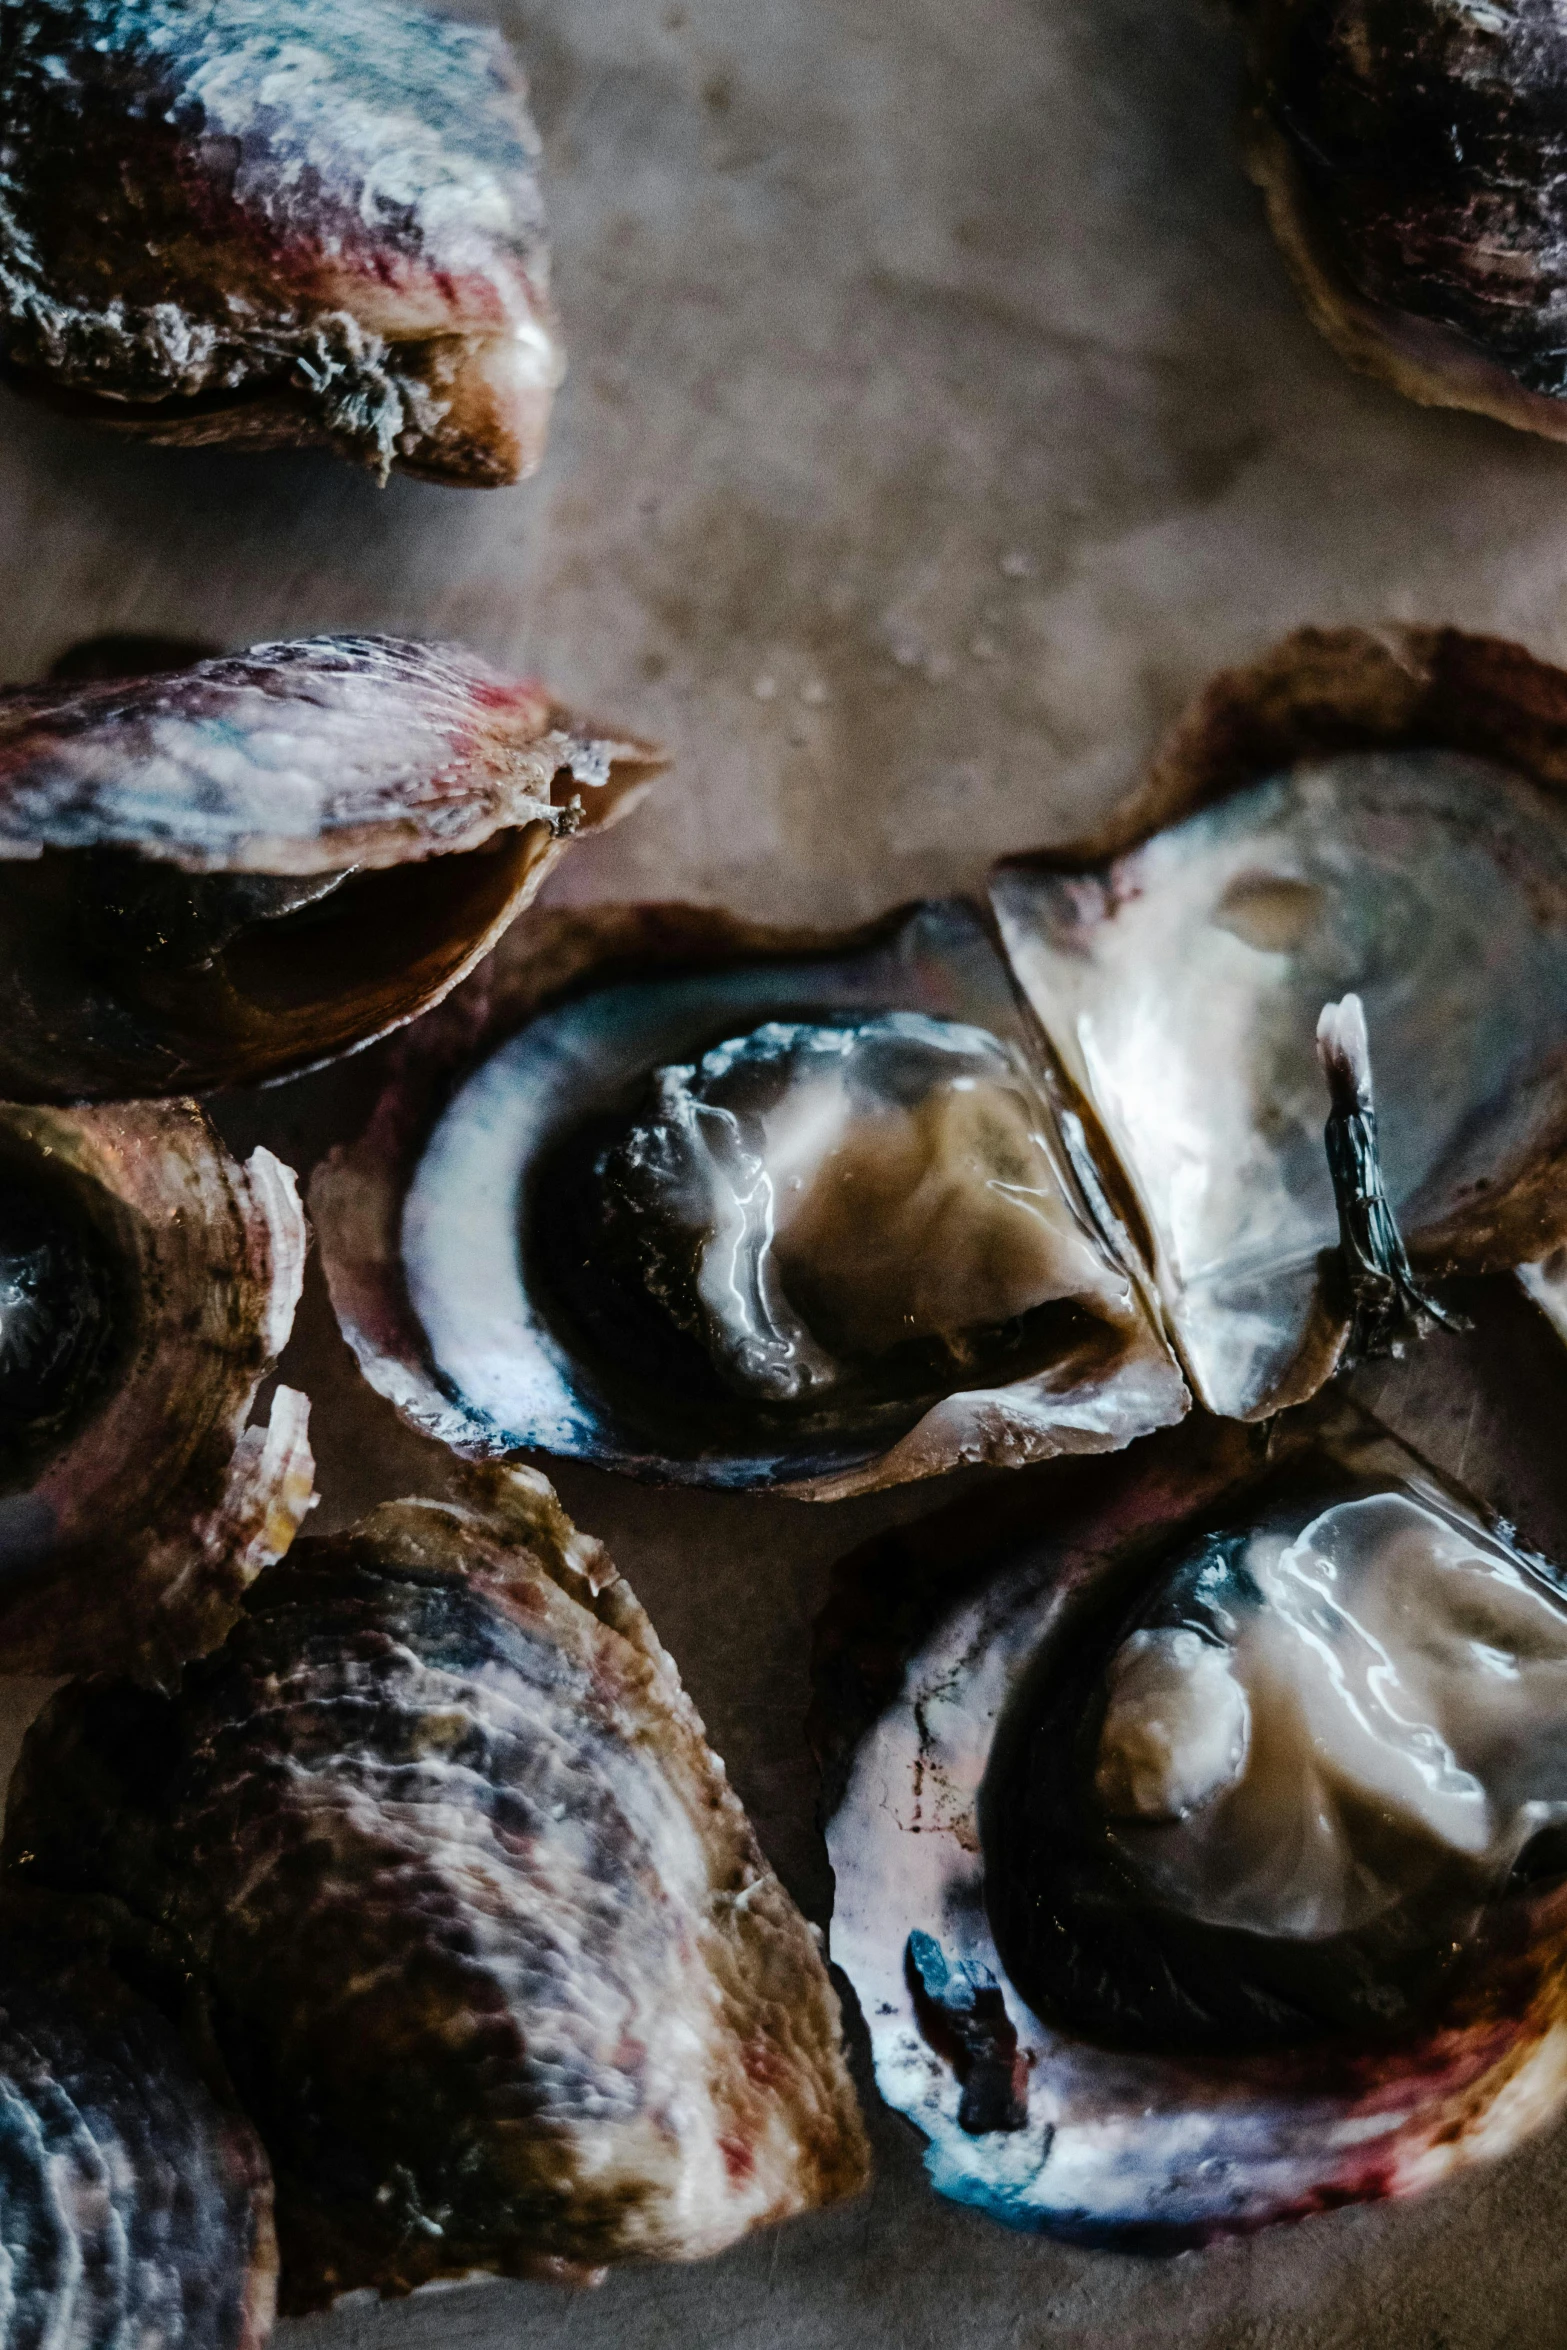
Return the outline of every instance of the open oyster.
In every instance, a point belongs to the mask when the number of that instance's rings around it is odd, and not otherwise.
[[[1344,2203],[1406,2193],[1511,2145],[1567,2102],[1567,1588],[1560,1573],[1353,1406],[1322,1400],[1257,1431],[1198,1417],[1125,1458],[1017,1480],[989,1509],[949,1510],[848,1562],[819,1638],[816,1732],[827,1770],[836,1897],[831,1949],[861,1999],[882,2094],[925,2133],[934,2185],[1014,2226],[1167,2249]]]
[[[395,0],[0,0],[0,352],[11,384],[126,435],[185,446],[227,441],[253,447],[326,443],[386,476],[390,468],[485,487],[519,480],[537,464],[563,363],[548,295],[548,261],[524,83],[498,34]]]
[[[858,2191],[867,2157],[819,1943],[768,1870],[667,1655],[600,1546],[574,1531],[545,1481],[526,1472],[475,1471],[464,1502],[386,1504],[342,1537],[306,1541],[256,1585],[225,1648],[191,1669],[173,1700],[117,1685],[73,1686],[57,1696],[28,1737],[7,1820],[7,1856],[29,1881],[106,1892],[185,1935],[228,2063],[276,2171],[284,2308],[305,2311],[361,2285],[392,2293],[472,2272],[577,2276],[625,2257],[701,2257],[756,2226]]]
[[[10,1012],[0,1039],[0,1092],[21,1099],[64,1100],[162,1095],[279,1078],[357,1048],[435,1001],[494,944],[575,830],[615,820],[662,763],[646,745],[583,734],[539,686],[503,677],[466,650],[376,637],[321,637],[118,679],[71,675],[0,697],[0,964]]]
[[[193,2031],[178,2031],[126,1975],[144,1972],[144,1956],[83,1904],[36,1902],[12,1894],[0,1916],[0,2095],[6,2118],[0,2232],[6,2341],[83,2350],[122,2350],[123,2345],[178,2344],[182,2350],[261,2350],[270,2336],[276,2291],[276,2255],[267,2160]]]
[[[0,1104],[0,1667],[36,1674],[109,1668],[159,1674],[222,1636],[251,1577],[285,1551],[311,1505],[313,1472],[304,1396],[278,1387],[264,1425],[247,1426],[257,1391],[287,1340],[301,1286],[307,1234],[291,1172],[263,1148],[239,1166],[193,1102],[76,1111]]]
[[[847,939],[792,938],[669,907],[552,917],[411,1038],[366,1136],[319,1170],[311,1197],[338,1319],[369,1378],[420,1426],[477,1455],[539,1447],[666,1479],[775,1487],[821,1499],[969,1462],[1113,1448],[1180,1416],[1189,1386],[1210,1411],[1253,1419],[1316,1391],[1366,1318],[1345,1265],[1316,1034],[1323,1004],[1357,993],[1368,1017],[1387,1190],[1375,1213],[1409,1238],[1408,1300],[1436,1273],[1512,1268],[1567,1238],[1567,678],[1513,647],[1448,631],[1302,633],[1249,670],[1223,675],[1174,731],[1143,788],[1103,836],[998,868],[986,907],[928,904]]]
[[[1567,438],[1567,270],[1564,266],[1567,51],[1556,14],[1543,0],[1520,6],[1443,7],[1434,0],[1399,0],[1371,11],[1352,0],[1240,0],[1251,53],[1248,167],[1265,194],[1270,220],[1314,323],[1350,363],[1421,403],[1469,408],[1555,439]]]

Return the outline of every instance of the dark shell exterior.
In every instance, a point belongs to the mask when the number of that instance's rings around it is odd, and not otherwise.
[[[0,1047],[0,1094],[44,1101],[144,1097],[274,1080],[354,1050],[436,1002],[496,941],[576,831],[615,819],[663,763],[651,749],[577,727],[540,686],[502,676],[464,649],[373,636],[305,639],[126,678],[69,675],[0,697],[0,966],[12,1010]]]
[[[1250,666],[1219,674],[1170,733],[1143,784],[1095,836],[999,867],[990,891],[1014,969],[1058,1055],[1111,1188],[1150,1259],[1168,1329],[1200,1402],[1253,1418],[1310,1396],[1339,1360],[1350,1325],[1332,1254],[1337,1224],[1317,1137],[1326,1100],[1313,1049],[1315,1009],[1352,989],[1366,995],[1380,1124],[1390,1167],[1441,1096],[1469,1102],[1430,1138],[1428,1157],[1395,1203],[1415,1262],[1432,1276],[1499,1271],[1546,1256],[1567,1234],[1567,1094],[1549,979],[1567,936],[1567,675],[1512,644],[1448,629],[1388,627],[1379,631],[1303,630]],[[1358,756],[1342,812],[1309,865],[1264,822],[1226,851],[1243,890],[1259,901],[1286,871],[1302,877],[1283,886],[1309,909],[1313,984],[1274,1062],[1257,1065],[1257,1108],[1226,1144],[1232,1165],[1272,1159],[1286,1109],[1319,1194],[1296,1271],[1267,1294],[1245,1273],[1256,1230],[1237,1248],[1242,1278],[1217,1319],[1235,1328],[1262,1312],[1279,1316],[1277,1341],[1239,1376],[1217,1378],[1196,1352],[1187,1322],[1193,1304],[1169,1232],[1170,1167],[1160,1164],[1161,1121],[1142,1110],[1126,1124],[1129,1080],[1105,1041],[1117,980],[1117,939],[1169,883],[1182,825],[1233,806],[1267,779]],[[1171,996],[1220,926],[1257,1004],[1293,986],[1307,949],[1266,935],[1209,891],[1159,943]],[[1465,881],[1488,880],[1516,934],[1477,926],[1456,897],[1425,894],[1418,860],[1444,829],[1477,861]],[[1376,765],[1382,753],[1456,756],[1450,803],[1423,807],[1405,776]],[[1448,1087],[1444,1056],[1475,1004],[1485,1009],[1464,1049],[1474,1054]],[[1079,1046],[1088,1019],[1097,1023],[1099,1061],[1090,1072]],[[1531,844],[1522,860],[1509,837],[1516,807]],[[1437,1022],[1437,998],[1448,986],[1458,1009],[1450,1023]],[[1416,969],[1419,953],[1446,955],[1442,971]],[[1187,1050],[1197,1091],[1206,1085],[1196,1044]],[[1251,1048],[1245,1031],[1228,1048],[1230,1062]],[[1420,1027],[1429,1000],[1435,1034]],[[1164,1069],[1182,1056],[1177,1034]]]
[[[8,1815],[8,1856],[29,1880],[105,1891],[182,1934],[211,2004],[218,2041],[276,2172],[285,2309],[312,2310],[359,2286],[391,2294],[470,2272],[579,2277],[620,2258],[698,2258],[760,2225],[858,2191],[867,2156],[819,1942],[771,1874],[669,1659],[600,1546],[575,1532],[541,1477],[475,1471],[466,1502],[387,1504],[342,1537],[307,1541],[256,1586],[225,1649],[191,1669],[174,1701],[104,1685],[62,1691],[30,1734]]]
[[[1348,2033],[1275,2049],[1198,2054],[1100,2046],[1041,2022],[1010,1978],[992,1936],[986,1891],[980,1793],[1004,1711],[1072,1611],[1126,1586],[1184,1527],[1244,1524],[1248,1494],[1292,1463],[1340,1462],[1381,1479],[1431,1472],[1353,1405],[1327,1396],[1258,1430],[1197,1415],[1112,1462],[1055,1463],[881,1538],[844,1562],[817,1634],[813,1739],[822,1762],[836,1894],[830,1950],[854,1987],[871,2034],[878,2087],[929,2139],[925,2166],[937,2190],[1015,2228],[1130,2249],[1167,2252],[1344,2205],[1405,2195],[1510,2149],[1567,2103],[1567,1893],[1559,1882],[1511,1898],[1426,2020],[1375,2045]],[[1469,1284],[1479,1337],[1445,1341],[1448,1386],[1516,1369],[1516,1444],[1550,1447],[1563,1403],[1562,1373],[1540,1379],[1541,1352],[1496,1284]],[[910,1936],[928,1935],[949,1963],[989,1968],[994,2009],[972,2047],[934,2028],[909,1962]],[[975,2083],[998,2054],[1008,2062],[1009,2109],[980,2109]],[[1462,1368],[1469,1346],[1484,1348],[1479,1370]]]
[[[116,1967],[110,1934],[78,1906],[11,1900],[0,1928],[0,2081],[4,2340],[18,2350],[44,2344],[89,2350],[261,2350],[271,2333],[276,2291],[276,2254],[267,2159],[209,2061]]]
[[[288,1337],[302,1281],[307,1234],[292,1172],[262,1148],[243,1166],[231,1158],[194,1102],[75,1111],[0,1105],[0,1243],[16,1186],[60,1204],[103,1263],[108,1315],[107,1355],[93,1390],[9,1467],[0,1502],[0,1663],[12,1674],[114,1669],[158,1677],[223,1636],[252,1577],[286,1551],[314,1500],[307,1399],[285,1386],[274,1390],[265,1423],[248,1425],[256,1395]]]
[[[524,82],[499,35],[397,0],[3,0],[0,24],[0,348],[12,384],[125,434],[172,444],[330,445],[384,477],[394,467],[474,487],[516,482],[537,465],[563,361],[548,293],[548,260]]]
[[[1567,41],[1549,0],[1448,9],[1431,0],[1241,0],[1251,51],[1250,171],[1265,194],[1271,222],[1314,322],[1349,362],[1421,403],[1469,408],[1552,438],[1567,439],[1567,243]]]
[[[371,1124],[356,1145],[336,1150],[315,1175],[310,1201],[336,1314],[366,1376],[412,1423],[471,1457],[501,1457],[531,1447],[588,1458],[654,1481],[766,1487],[804,1499],[830,1500],[984,1460],[1009,1465],[1063,1451],[1104,1450],[1181,1416],[1187,1390],[1132,1285],[1095,1233],[1119,1319],[1092,1324],[1044,1368],[1009,1372],[913,1409],[877,1437],[734,1433],[690,1399],[688,1368],[627,1394],[596,1381],[536,1305],[537,1275],[515,1208],[528,1171],[570,1121],[616,1101],[654,1066],[748,1029],[787,1006],[790,1018],[911,1008],[1023,1038],[1016,997],[978,909],[933,903],[845,937],[782,931],[679,905],[549,911],[525,927],[438,1013],[409,1034]],[[406,1219],[411,1188],[436,1181],[454,1206],[433,1216],[446,1255],[429,1279],[463,1336],[504,1369],[513,1397],[494,1407],[444,1361],[410,1294]],[[431,1135],[465,1086],[476,1101],[461,1130],[474,1164],[432,1175]],[[485,1293],[481,1328],[456,1302],[471,1277]],[[687,1414],[678,1426],[667,1415],[671,1396]]]

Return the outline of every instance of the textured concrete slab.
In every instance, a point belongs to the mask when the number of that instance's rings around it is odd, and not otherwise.
[[[565,866],[572,896],[694,896],[780,919],[847,920],[914,893],[971,885],[995,853],[1068,835],[1130,784],[1160,728],[1210,671],[1307,620],[1452,619],[1567,657],[1567,454],[1474,419],[1414,410],[1348,375],[1302,321],[1233,154],[1238,46],[1224,20],[1185,0],[969,0],[527,0],[507,16],[536,81],[572,370],[544,474],[524,491],[471,496],[401,481],[385,492],[321,459],[245,460],[117,449],[9,402],[0,411],[0,676],[26,677],[72,638],[111,626],[205,634],[229,642],[356,624],[453,634],[672,744],[679,770],[645,813]],[[1549,2350],[1567,2335],[1567,2181],[1557,2140],[1412,2206],[1348,2214],[1170,2265],[1091,2255],[1010,2236],[929,2196],[911,2134],[878,2115],[879,2183],[867,2203],[695,2270],[619,2277],[594,2296],[494,2286],[284,2328],[289,2350],[498,2350],[505,2344],[768,2350],[921,2350],[954,2344],[1228,2350]],[[780,1872],[819,1915],[829,1895],[802,1735],[807,1631],[834,1556],[927,1495],[823,1509],[709,1496],[649,1494],[579,1469],[560,1478],[569,1506],[609,1542],[676,1653]],[[378,1496],[439,1482],[444,1466],[357,1383],[314,1274],[287,1375],[315,1396],[327,1524]],[[375,1058],[226,1112],[232,1133],[266,1140],[301,1166],[358,1122],[374,1084]],[[1403,1407],[1439,1410],[1452,1458],[1501,1470],[1505,1436],[1450,1363]],[[13,1689],[0,1735],[37,1693]]]

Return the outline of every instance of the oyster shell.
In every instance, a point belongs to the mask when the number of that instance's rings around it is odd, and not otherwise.
[[[767,1868],[669,1659],[600,1545],[576,1533],[539,1476],[474,1471],[463,1501],[386,1504],[344,1536],[304,1542],[254,1587],[231,1639],[167,1700],[122,1686],[74,1686],[57,1696],[28,1737],[7,1821],[8,1860],[28,1880],[104,1891],[185,1935],[231,2072],[274,2162],[285,2309],[307,2311],[361,2285],[392,2293],[471,2272],[580,2276],[619,2258],[698,2258],[759,2225],[858,2191],[868,2160],[818,1942]]]
[[[505,678],[465,650],[378,637],[320,637],[121,679],[73,676],[0,698],[0,963],[11,1011],[0,1046],[0,1090],[21,1099],[65,1100],[159,1095],[273,1080],[355,1049],[436,1001],[494,944],[575,830],[615,819],[662,763],[648,746],[580,733],[541,687]]]
[[[1351,1343],[1400,1345],[1403,1319],[1441,1316],[1422,1282],[1536,1260],[1567,1235],[1567,678],[1513,646],[1442,630],[1305,632],[1209,687],[1106,833],[996,870],[987,908],[933,903],[841,939],[764,932],[678,908],[550,917],[412,1039],[363,1139],[319,1169],[311,1197],[335,1310],[368,1378],[419,1426],[473,1455],[540,1447],[649,1476],[833,1497],[964,1463],[1113,1448],[1180,1416],[1189,1386],[1211,1411],[1259,1418],[1319,1388]],[[1367,1106],[1330,1109],[1315,1043],[1323,1003],[1358,993],[1369,1016],[1385,1167],[1352,1167],[1372,1132]],[[1360,1241],[1341,1223],[1339,1189],[1364,1177]],[[1395,1313],[1367,1314],[1368,1276],[1390,1273]],[[1345,1267],[1375,1225],[1394,1255]]]
[[[1003,964],[976,909],[935,903],[838,941],[743,926],[690,908],[611,909],[547,916],[444,1012],[411,1034],[370,1129],[319,1168],[310,1197],[335,1308],[366,1375],[416,1424],[472,1456],[540,1446],[668,1481],[768,1487],[826,1499],[973,1461],[1115,1446],[1185,1409],[1184,1385],[1088,1205]]]
[[[537,465],[563,362],[551,305],[534,133],[521,76],[498,34],[393,0],[2,0],[0,23],[0,349],[10,383],[116,432],[166,444],[330,445],[386,478],[392,467],[474,487],[516,482]]]
[[[251,1578],[285,1551],[313,1501],[306,1398],[285,1386],[274,1390],[265,1424],[247,1426],[257,1392],[287,1340],[301,1286],[307,1235],[292,1172],[263,1148],[236,1164],[194,1102],[74,1111],[0,1104],[0,1663],[8,1672],[42,1674],[109,1668],[159,1674],[222,1637]]]
[[[260,2350],[271,2334],[277,2282],[267,2159],[193,2030],[178,2031],[130,1978],[148,1972],[148,1954],[86,1906],[11,1896],[0,1919],[0,2095],[6,2118],[0,2253],[5,2275],[7,2341],[70,2345],[72,2350],[118,2350],[119,2344],[179,2343],[183,2350]]]
[[[1567,2103],[1566,1584],[1511,1533],[1353,1405],[1324,1398],[1257,1431],[1199,1416],[1108,1464],[1065,1464],[1013,1482],[988,1508],[949,1509],[848,1561],[818,1639],[815,1733],[826,1771],[836,1895],[831,1951],[861,2000],[882,2095],[922,2129],[935,2187],[1016,2227],[1166,2250],[1346,2203],[1407,2193],[1512,2145]]]

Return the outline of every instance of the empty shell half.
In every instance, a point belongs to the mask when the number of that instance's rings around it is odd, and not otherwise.
[[[1142,788],[1101,837],[998,868],[985,906],[931,903],[837,940],[767,932],[687,909],[606,909],[547,918],[407,1042],[367,1134],[320,1169],[311,1196],[336,1311],[367,1375],[417,1425],[474,1455],[542,1448],[665,1480],[762,1486],[824,1499],[967,1463],[1115,1448],[1180,1416],[1190,1389],[1211,1412],[1261,1418],[1321,1386],[1358,1327],[1345,1267],[1317,1031],[1323,1006],[1355,992],[1366,1007],[1387,1195],[1423,1279],[1538,1260],[1567,1232],[1567,678],[1513,647],[1448,631],[1306,632],[1212,685],[1170,737]]]
[[[1125,1457],[1013,1481],[991,1509],[950,1509],[849,1561],[819,1635],[816,1731],[827,1774],[836,1893],[831,1950],[860,1998],[883,2096],[922,2130],[937,2190],[1018,2228],[1166,2250],[1344,2204],[1405,2194],[1512,2146],[1567,2103],[1567,1584],[1516,1535],[1352,1406],[1322,1399],[1258,1431],[1198,1416]]]
[[[575,831],[614,820],[662,763],[647,746],[582,732],[539,686],[504,677],[466,650],[379,637],[318,637],[119,679],[69,676],[0,697],[0,969],[10,1010],[0,1042],[0,1094],[52,1101],[157,1096],[274,1080],[354,1050],[438,1000],[496,941]]]
[[[2,0],[0,23],[0,352],[11,385],[126,436],[181,446],[327,444],[385,477],[392,467],[475,487],[514,482],[537,465],[563,364],[548,293],[548,260],[524,82],[499,34],[399,0]]]
[[[285,1551],[312,1503],[306,1398],[284,1386],[274,1390],[265,1424],[248,1425],[255,1397],[288,1337],[301,1285],[307,1235],[292,1173],[265,1149],[236,1164],[194,1102],[170,1102],[74,1111],[0,1104],[0,1666],[14,1674],[116,1669],[160,1676],[222,1637],[251,1578]]]
[[[614,2260],[706,2256],[758,2226],[859,2191],[867,2154],[819,1940],[770,1873],[668,1656],[599,1544],[575,1532],[542,1477],[476,1470],[459,1501],[388,1503],[340,1537],[305,1541],[255,1585],[226,1647],[190,1669],[172,1700],[105,1683],[61,1691],[29,1734],[8,1817],[7,1857],[29,1882],[104,1892],[183,1934],[229,2067],[275,2168],[284,2309],[306,2312],[360,2286],[398,2294],[434,2279],[484,2273],[582,2278]]]

